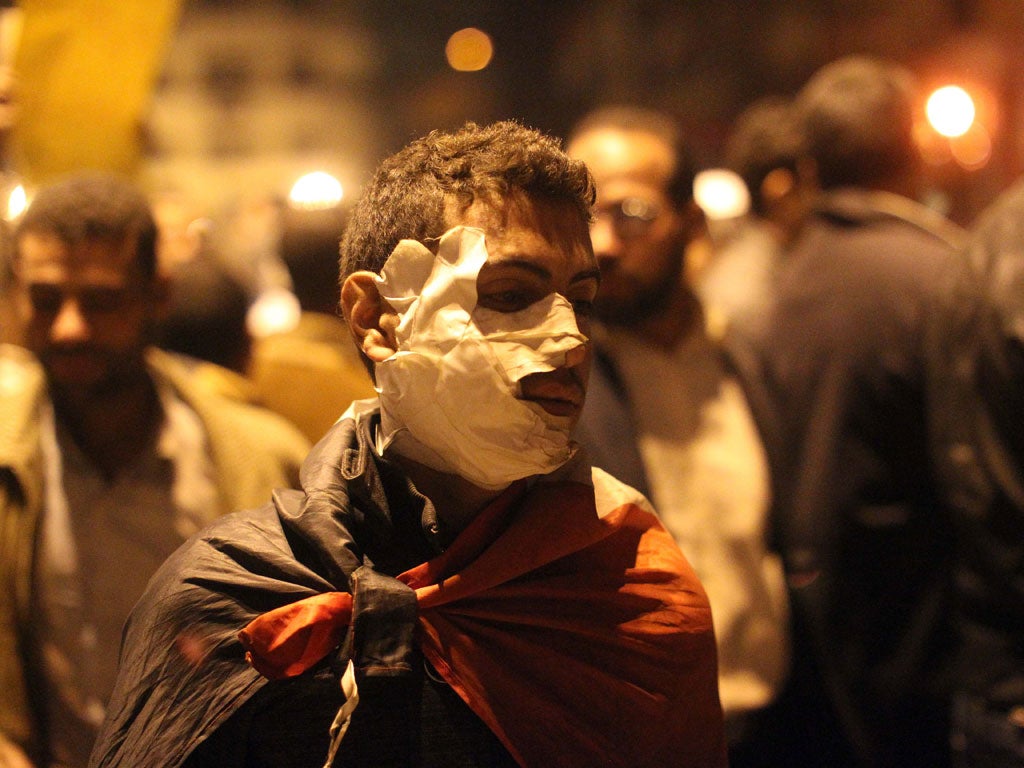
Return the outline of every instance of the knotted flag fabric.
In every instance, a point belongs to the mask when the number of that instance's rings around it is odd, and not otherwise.
[[[573,482],[515,484],[479,515],[445,553],[396,577],[416,591],[421,649],[428,660],[523,765],[608,766],[680,765],[709,766],[726,764],[711,615],[704,591],[682,553],[639,495],[595,469],[595,487]],[[259,615],[239,635],[254,668],[272,679],[302,674],[341,645],[352,617],[352,594],[327,591]]]

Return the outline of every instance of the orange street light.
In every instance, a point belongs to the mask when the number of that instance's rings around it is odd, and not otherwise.
[[[974,100],[963,88],[955,85],[948,85],[937,89],[928,98],[926,105],[926,114],[929,122],[936,132],[948,138],[953,138],[961,136],[968,132],[974,122],[976,111]]]

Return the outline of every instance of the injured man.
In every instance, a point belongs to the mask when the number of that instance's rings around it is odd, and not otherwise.
[[[140,768],[382,766],[723,766],[725,751],[711,614],[704,591],[680,550],[639,493],[590,465],[571,437],[584,400],[591,358],[590,312],[600,279],[587,230],[595,191],[586,166],[565,156],[556,141],[512,121],[425,136],[383,162],[357,207],[341,246],[342,312],[375,382],[379,398],[354,403],[307,457],[299,490],[279,490],[265,507],[225,516],[183,545],[155,576],[126,625],[117,685],[90,765]]]

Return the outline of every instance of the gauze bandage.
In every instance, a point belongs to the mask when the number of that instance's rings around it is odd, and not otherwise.
[[[376,281],[381,295],[400,315],[396,353],[376,365],[376,377],[381,406],[380,446],[385,455],[393,451],[439,471],[458,475],[485,489],[499,489],[520,478],[553,471],[565,463],[577,449],[570,439],[570,420],[547,413],[541,406],[517,399],[519,381],[531,374],[550,371],[564,365],[567,353],[588,342],[578,328],[572,306],[562,295],[552,294],[521,311],[506,313],[477,307],[477,277],[488,256],[482,230],[458,226],[442,236],[436,256],[420,242],[404,239],[393,251]]]

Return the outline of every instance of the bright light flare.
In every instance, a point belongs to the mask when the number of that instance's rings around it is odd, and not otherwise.
[[[715,220],[736,218],[747,213],[750,207],[750,196],[745,184],[740,176],[734,172],[726,169],[710,169],[698,173],[694,180],[694,199],[709,219]]]
[[[301,309],[298,299],[288,290],[275,288],[262,292],[249,308],[246,319],[247,328],[254,338],[263,338],[272,334],[290,331],[298,325]]]
[[[484,32],[476,28],[468,27],[457,31],[451,35],[445,47],[445,53],[448,63],[454,70],[468,72],[481,70],[487,67],[493,55],[493,45],[490,37]]]
[[[988,164],[992,154],[992,142],[988,132],[981,123],[975,123],[971,128],[961,136],[950,139],[950,150],[953,157],[965,170],[977,170]]]
[[[289,194],[289,201],[293,206],[307,210],[317,210],[330,208],[341,202],[343,195],[343,189],[341,183],[332,175],[323,171],[315,171],[304,175],[297,180],[292,187]]]
[[[7,220],[12,221],[18,218],[24,212],[28,205],[28,195],[23,185],[18,184],[10,191],[7,202],[6,213]]]
[[[974,122],[976,111],[974,102],[970,95],[961,87],[953,85],[948,85],[935,90],[928,99],[926,105],[926,114],[931,125],[941,135],[952,138],[964,135],[971,127]]]

